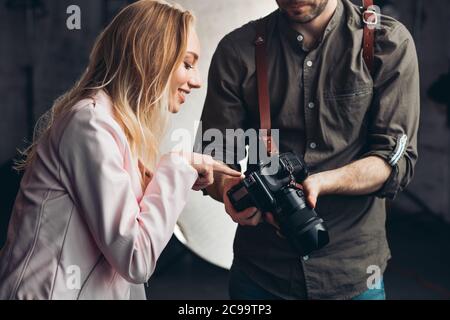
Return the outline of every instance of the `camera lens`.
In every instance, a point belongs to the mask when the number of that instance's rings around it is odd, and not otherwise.
[[[276,214],[276,218],[283,234],[289,241],[295,250],[302,256],[308,255],[312,252],[320,249],[329,243],[329,236],[324,221],[319,217],[315,211],[307,206],[303,193],[299,190],[291,188],[284,188],[277,197],[277,201],[280,210]]]

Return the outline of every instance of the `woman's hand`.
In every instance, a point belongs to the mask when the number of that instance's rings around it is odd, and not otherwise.
[[[179,153],[183,158],[187,160],[190,165],[197,171],[199,176],[192,189],[198,191],[205,188],[214,183],[214,172],[221,174],[233,177],[241,177],[242,173],[232,169],[223,163],[215,160],[209,155],[204,155],[196,153],[183,153]]]
[[[153,177],[153,173],[147,169],[140,159],[139,161],[138,159],[138,166],[141,173],[143,177],[143,189],[145,190],[151,181]]]

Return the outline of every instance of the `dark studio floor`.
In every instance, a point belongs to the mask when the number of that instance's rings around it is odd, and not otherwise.
[[[388,226],[388,236],[393,257],[384,276],[387,299],[450,299],[450,226],[434,218],[421,214],[412,215],[394,212],[389,215]],[[150,280],[147,292],[149,298],[157,300],[175,299],[188,300],[198,299],[203,300],[228,299],[227,288],[228,272],[212,265],[199,258],[186,249],[176,240],[172,239],[171,244],[161,258],[157,271]]]

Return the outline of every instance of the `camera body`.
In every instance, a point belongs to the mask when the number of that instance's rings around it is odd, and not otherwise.
[[[329,243],[329,235],[324,222],[313,209],[308,206],[303,192],[297,183],[302,183],[308,176],[308,170],[303,161],[291,152],[273,156],[268,162],[260,164],[255,171],[248,173],[243,181],[229,190],[227,194],[234,208],[239,212],[251,207],[257,207],[262,213],[271,212],[279,226],[282,234],[301,256],[307,256],[312,252],[320,249]],[[274,172],[270,168],[271,161],[278,161],[278,169]]]

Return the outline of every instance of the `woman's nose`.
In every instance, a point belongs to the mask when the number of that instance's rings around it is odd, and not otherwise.
[[[201,78],[200,74],[198,70],[195,70],[195,73],[192,78],[191,77],[188,83],[191,88],[193,88],[197,89],[201,88],[202,84],[201,82]]]

